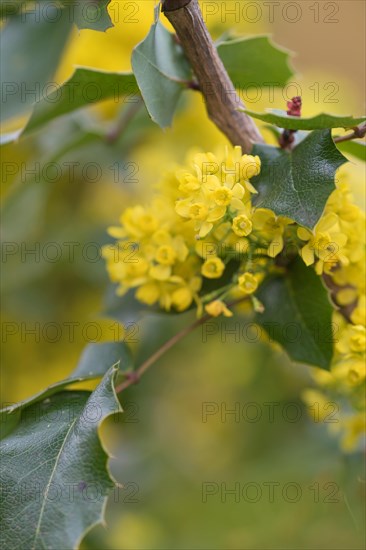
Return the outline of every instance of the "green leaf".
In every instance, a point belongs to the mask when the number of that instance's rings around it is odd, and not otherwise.
[[[90,378],[97,378],[103,376],[108,368],[118,363],[120,364],[120,370],[125,371],[133,367],[132,358],[130,350],[124,342],[106,342],[102,343],[95,343],[89,344],[85,347],[78,364],[75,370],[72,372],[71,377],[80,377],[85,379]]]
[[[35,105],[33,113],[23,133],[27,134],[39,128],[44,124],[58,117],[69,113],[83,107],[114,97],[116,102],[120,96],[127,95],[129,101],[137,101],[136,96],[139,92],[134,75],[131,73],[123,73],[105,72],[83,67],[78,67],[69,80],[52,93],[45,97]]]
[[[347,160],[337,149],[332,139],[330,130],[318,130],[311,133],[291,152],[265,145],[255,145],[252,153],[260,156],[262,163],[261,174],[251,181],[258,190],[258,194],[254,199],[255,206],[271,209],[278,215],[287,216],[303,226],[313,229],[323,212],[327,200],[335,187],[334,181],[336,170]]]
[[[78,383],[103,377],[107,371],[113,366],[118,364],[121,371],[126,371],[132,368],[132,359],[130,351],[127,345],[123,342],[107,342],[103,343],[93,343],[86,346],[80,358],[78,365],[68,378],[57,382],[27,399],[3,408],[0,412],[1,424],[2,424],[1,437],[6,436],[14,427],[18,423],[22,409],[47,398],[59,392],[68,386]]]
[[[322,113],[313,117],[296,117],[287,115],[286,111],[276,110],[272,110],[265,113],[259,113],[246,109],[238,109],[252,117],[285,129],[300,130],[316,130],[336,128],[352,128],[360,124],[366,120],[366,117],[340,116]]]
[[[262,36],[251,38],[241,38],[218,43],[217,50],[223,62],[228,73],[236,88],[243,89],[253,86],[270,86],[281,87],[285,85],[293,73],[289,65],[289,52],[271,43],[270,39],[266,36]]]
[[[1,0],[0,5],[0,17],[2,18],[11,16],[15,15],[19,12],[20,12],[24,4],[23,0]]]
[[[59,0],[58,4],[60,8],[70,8],[69,16],[79,29],[90,29],[98,31],[104,31],[113,26],[110,16],[107,8],[111,0],[83,0],[81,3],[80,0]],[[13,16],[20,12],[24,13],[27,9],[27,2],[23,0],[1,0],[0,11],[0,17],[6,17]],[[52,3],[50,0],[35,0],[33,8],[38,14],[46,13],[45,4]]]
[[[165,29],[160,22],[155,22],[146,38],[135,47],[132,53],[132,65],[135,76],[147,109],[153,121],[164,128],[171,125],[173,117],[177,104],[182,92],[187,86],[187,82],[191,77],[191,70],[182,49],[174,40],[174,35]]]
[[[312,267],[306,267],[301,259],[297,258],[294,263],[290,265],[288,273],[284,276],[269,279],[259,289],[257,296],[265,307],[264,313],[256,314],[256,322],[265,329],[271,339],[281,344],[291,359],[297,362],[329,370],[330,364],[333,354],[333,336],[332,317],[333,309],[326,290],[321,280]]]
[[[34,403],[22,410],[19,424],[0,443],[2,458],[1,476],[3,491],[0,511],[2,516],[1,547],[13,550],[73,549],[77,547],[86,531],[103,521],[107,495],[115,485],[110,475],[107,464],[108,457],[101,444],[98,431],[103,420],[109,416],[122,411],[113,387],[117,369],[113,367],[106,374],[94,392],[68,391],[59,393],[40,402]]]
[[[366,162],[366,143],[360,141],[354,140],[351,140],[338,143],[337,144],[338,149],[359,159]]]
[[[108,12],[107,8],[111,0],[98,0],[98,3],[93,0],[83,0],[83,3],[78,0],[67,0],[72,2],[73,15],[75,23],[79,29],[90,29],[98,31],[105,31],[109,28],[113,27],[113,24]]]
[[[12,117],[21,115],[30,109],[31,104],[40,99],[47,89],[47,84],[55,72],[63,50],[72,27],[72,22],[69,10],[58,8],[53,1],[46,10],[41,10],[40,16],[31,12],[16,15],[8,19],[0,34],[0,46],[2,53],[1,84],[2,88],[1,111],[1,121],[6,120]],[[42,15],[47,12],[47,17]]]

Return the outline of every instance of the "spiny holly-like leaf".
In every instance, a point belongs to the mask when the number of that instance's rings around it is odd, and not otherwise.
[[[188,62],[185,57],[182,49],[176,42],[173,35],[168,31],[158,21],[153,24],[147,37],[134,48],[132,55],[132,65],[135,76],[147,109],[153,121],[164,128],[171,125],[173,117],[177,104],[182,92],[187,86],[187,82],[191,77],[191,70]]]
[[[256,145],[253,149],[254,154],[260,155],[262,163],[261,174],[252,180],[259,193],[254,200],[255,206],[272,209],[277,215],[287,216],[303,226],[313,229],[321,216],[327,200],[335,187],[334,183],[336,170],[347,160],[337,149],[332,139],[330,130],[318,130],[311,133],[291,152],[265,145]]]
[[[277,110],[272,110],[265,113],[259,113],[246,109],[239,109],[252,117],[285,129],[300,130],[316,130],[336,128],[352,128],[360,124],[366,120],[366,117],[340,116],[323,113],[315,116],[306,118],[302,117],[296,117],[288,115],[285,111]]]
[[[72,3],[73,15],[74,21],[79,29],[90,29],[98,31],[105,31],[109,28],[113,27],[113,24],[108,12],[108,6],[111,0],[98,0],[97,2],[94,0],[83,0],[82,2],[79,0],[66,0],[67,3]]]
[[[286,275],[270,279],[261,286],[257,295],[265,308],[265,312],[256,314],[256,322],[264,328],[272,341],[280,343],[292,360],[328,370],[333,354],[333,332],[332,317],[333,309],[326,290],[320,278],[311,267],[306,267],[301,259],[297,258],[295,262],[289,267],[289,271]]]
[[[104,418],[121,411],[114,387],[117,366],[108,371],[94,393],[83,391],[64,391],[22,409],[20,421],[10,434],[1,441],[0,446],[2,456],[1,467],[2,496],[0,509],[2,518],[1,547],[10,550],[33,550],[58,549],[69,550],[77,547],[86,531],[103,520],[107,495],[114,486],[107,465],[108,457],[101,444],[98,431]]]
[[[12,117],[21,115],[30,109],[31,104],[35,101],[39,100],[57,68],[58,63],[72,27],[72,18],[68,9],[61,9],[53,2],[44,10],[40,9],[38,17],[32,11],[16,15],[8,19],[0,32],[1,64],[1,84],[2,88],[1,109],[1,121],[6,120]]]
[[[284,86],[293,73],[289,65],[289,52],[271,43],[270,39],[266,36],[262,36],[251,38],[241,38],[222,42],[218,44],[217,48],[219,55],[223,62],[228,73],[236,88],[244,89],[253,86]]]
[[[126,101],[130,102],[139,100],[136,96],[139,92],[134,75],[131,73],[121,73],[107,72],[91,69],[84,67],[78,67],[69,80],[56,90],[51,93],[35,104],[33,113],[24,131],[25,134],[37,129],[46,123],[58,117],[69,113],[75,110],[107,99],[114,98],[117,103],[119,97],[126,96]]]
[[[129,349],[124,342],[106,342],[104,343],[93,343],[86,346],[80,358],[78,365],[68,378],[57,382],[31,397],[25,400],[13,404],[9,404],[0,411],[0,415],[2,428],[1,433],[1,438],[5,437],[14,427],[19,422],[22,409],[47,398],[74,384],[103,377],[109,368],[117,364],[121,371],[126,371],[132,368],[132,357]]]

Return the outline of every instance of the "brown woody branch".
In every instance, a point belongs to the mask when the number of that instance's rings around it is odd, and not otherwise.
[[[233,145],[240,145],[244,153],[250,152],[254,143],[264,143],[263,139],[253,120],[248,116],[237,109],[245,107],[236,92],[235,88],[229,77],[206,27],[197,0],[164,0],[162,10],[176,31],[180,43],[193,69],[200,90],[204,97],[209,117],[226,136]]]
[[[361,138],[365,137],[366,133],[366,123],[363,123],[363,124],[354,128],[352,133],[348,134],[344,136],[338,136],[334,138],[334,143],[339,143],[359,138]]]

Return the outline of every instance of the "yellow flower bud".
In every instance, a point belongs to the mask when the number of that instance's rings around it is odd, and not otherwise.
[[[155,258],[160,264],[167,265],[173,265],[176,259],[176,253],[172,247],[168,245],[163,245],[158,248]]]
[[[177,311],[183,311],[187,309],[191,305],[193,297],[191,291],[188,287],[184,287],[178,289],[173,292],[171,296],[172,304]]]
[[[232,228],[235,234],[241,237],[246,236],[247,236],[251,233],[252,229],[252,223],[247,216],[243,215],[236,216],[233,220]]]
[[[220,316],[222,314],[226,317],[232,317],[233,313],[229,310],[225,303],[220,300],[215,300],[205,306],[205,309],[211,316],[216,317]]]
[[[213,279],[221,277],[225,269],[225,265],[221,259],[217,257],[207,259],[202,266],[201,271],[202,275],[208,278]]]
[[[254,275],[248,272],[247,272],[240,276],[238,281],[240,290],[246,294],[251,294],[255,292],[258,287],[258,282]]]

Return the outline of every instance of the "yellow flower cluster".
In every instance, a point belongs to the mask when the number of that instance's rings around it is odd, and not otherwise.
[[[176,212],[185,219],[193,220],[195,230],[200,238],[206,237],[217,223],[226,220],[231,220],[234,232],[240,236],[248,235],[252,229],[250,221],[247,216],[250,205],[250,194],[257,192],[250,182],[251,177],[258,175],[260,171],[260,160],[258,156],[242,155],[241,147],[235,147],[231,153],[227,152],[225,159],[219,159],[211,153],[196,155],[193,162],[193,171],[178,173],[179,189],[184,198],[176,202]]]
[[[265,276],[276,267],[276,259],[279,254],[300,255],[307,266],[311,266],[327,285],[334,301],[342,313],[336,313],[335,322],[339,330],[331,373],[321,372],[317,377],[318,382],[327,388],[343,388],[348,400],[365,380],[365,216],[353,202],[347,185],[341,182],[329,198],[324,213],[313,231],[299,226],[291,219],[278,215],[270,210],[253,207],[252,200],[257,191],[250,180],[260,173],[261,163],[259,156],[243,155],[240,147],[227,148],[223,154],[201,153],[192,155],[186,166],[166,175],[159,187],[157,195],[149,205],[129,207],[121,214],[120,226],[110,228],[110,234],[117,240],[116,244],[104,247],[103,252],[111,279],[118,285],[117,293],[122,294],[133,289],[137,299],[150,306],[157,304],[165,310],[183,311],[196,304],[199,315],[204,309],[212,316],[232,316],[226,300],[228,296],[247,297],[258,312],[263,307],[255,296],[255,292]],[[348,416],[345,425],[355,434],[361,425],[358,415],[353,424]],[[357,405],[360,411],[364,406],[358,398]],[[211,284],[216,280],[217,289]]]
[[[241,147],[235,147],[218,156],[211,153],[193,155],[188,168],[180,169],[166,177],[159,187],[159,195],[147,206],[138,205],[126,209],[120,217],[121,226],[109,228],[109,233],[117,240],[117,244],[103,247],[103,252],[111,279],[118,284],[118,293],[123,294],[131,289],[136,289],[136,298],[149,306],[157,303],[165,310],[184,311],[195,302],[201,312],[203,303],[199,294],[206,280],[223,278],[228,263],[233,259],[240,265],[234,281],[229,281],[230,290],[236,289],[244,295],[249,295],[255,292],[262,277],[263,266],[256,273],[248,259],[257,247],[260,232],[264,240],[267,234],[273,237],[282,232],[282,227],[275,228],[275,218],[270,211],[260,210],[253,213],[251,195],[257,192],[249,180],[260,173],[260,160],[258,156],[242,155]]]
[[[345,450],[353,450],[366,432],[366,404],[365,391],[366,369],[366,309],[365,286],[366,278],[365,265],[365,215],[354,203],[346,182],[341,182],[328,200],[324,214],[312,235],[300,228],[298,232],[301,239],[307,241],[302,250],[302,257],[308,265],[316,261],[315,271],[323,276],[331,290],[334,299],[339,308],[334,314],[333,324],[334,340],[334,356],[330,372],[315,371],[314,377],[321,389],[315,391],[311,390],[305,392],[305,399],[311,407],[315,401],[319,403],[324,402],[335,401],[339,410],[335,423],[329,424],[333,429],[338,428],[342,438],[342,444]]]
[[[131,289],[136,289],[136,298],[142,302],[151,305],[158,302],[161,308],[168,310],[174,308],[178,311],[182,311],[188,308],[194,300],[198,301],[198,294],[202,284],[202,280],[199,274],[199,262],[197,257],[193,252],[195,240],[188,227],[181,223],[169,200],[163,197],[157,197],[150,205],[145,207],[138,205],[126,209],[120,217],[121,227],[113,227],[109,229],[110,234],[118,240],[117,245],[103,247],[103,254],[107,261],[107,265],[111,281],[118,283],[117,293],[122,295]]]

